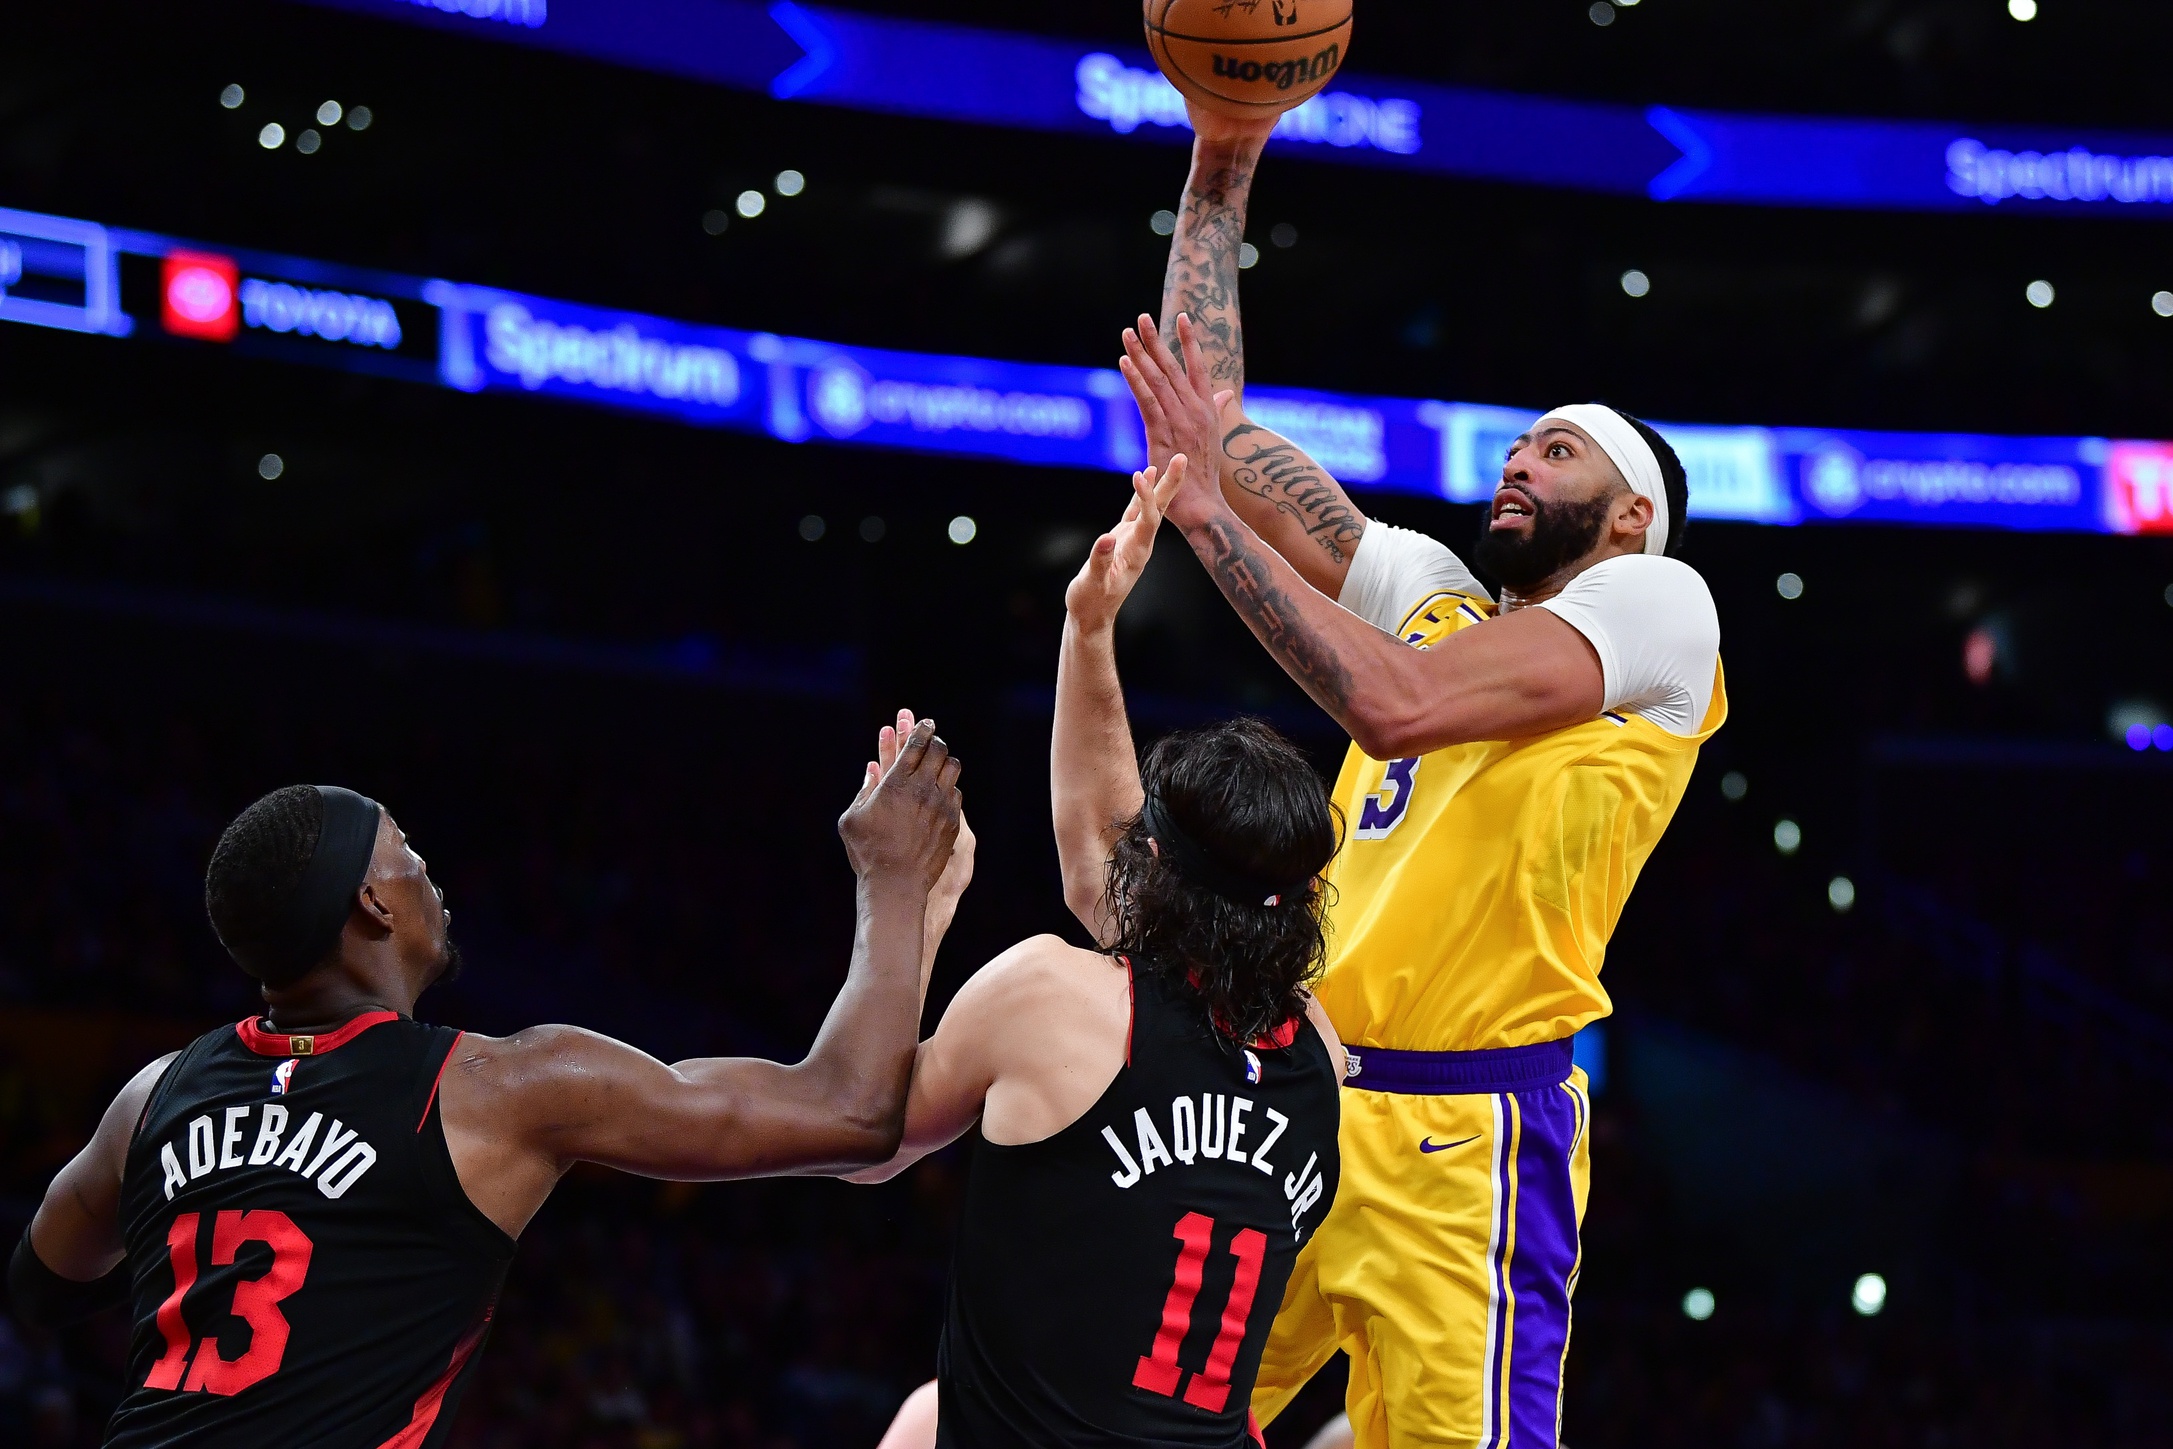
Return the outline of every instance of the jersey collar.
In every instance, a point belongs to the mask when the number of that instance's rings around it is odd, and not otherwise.
[[[259,1018],[247,1019],[237,1024],[236,1031],[242,1043],[255,1054],[271,1057],[293,1057],[321,1055],[342,1046],[370,1028],[383,1023],[400,1019],[397,1012],[382,1009],[361,1014],[331,1032],[296,1034],[268,1030]]]

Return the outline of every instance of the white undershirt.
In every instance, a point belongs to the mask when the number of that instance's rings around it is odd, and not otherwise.
[[[1712,701],[1719,647],[1718,615],[1703,577],[1678,559],[1640,554],[1608,558],[1577,575],[1556,597],[1538,605],[1566,621],[1592,644],[1603,670],[1603,710],[1637,714],[1675,735],[1695,734]],[[1420,602],[1443,591],[1492,599],[1466,565],[1447,546],[1423,534],[1371,520],[1355,552],[1340,595],[1343,607],[1392,633]]]

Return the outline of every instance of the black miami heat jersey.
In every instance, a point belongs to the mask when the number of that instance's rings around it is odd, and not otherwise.
[[[123,1183],[122,1216],[134,1291],[128,1387],[107,1429],[108,1449],[160,1446],[321,1446],[325,1449],[432,1449],[445,1441],[460,1391],[475,1362],[514,1243],[466,1198],[446,1148],[438,1107],[438,1083],[460,1034],[377,1010],[317,1036],[288,1035],[254,1020],[212,1031],[184,1050],[157,1083],[131,1141]]]
[[[1234,1449],[1249,1442],[1248,1401],[1264,1346],[1299,1249],[1328,1212],[1338,1181],[1339,1084],[1327,1048],[1309,1022],[1293,1022],[1272,1042],[1245,1047],[1215,1031],[1204,1003],[1188,987],[1135,964],[1132,1023],[1125,1064],[1095,1105],[1067,1128],[1037,1144],[977,1145],[962,1215],[939,1356],[938,1444],[946,1449],[1163,1445]]]

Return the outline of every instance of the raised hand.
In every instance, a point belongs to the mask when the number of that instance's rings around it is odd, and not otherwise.
[[[1225,413],[1235,394],[1230,390],[1215,390],[1189,315],[1180,314],[1176,322],[1182,371],[1150,317],[1141,314],[1136,327],[1124,330],[1125,357],[1118,364],[1139,406],[1148,441],[1150,461],[1166,465],[1179,452],[1191,459],[1214,460],[1218,455]],[[1182,525],[1217,495],[1217,474],[1212,466],[1201,466],[1198,477],[1180,486],[1165,503],[1165,512]]]
[[[934,943],[939,942],[953,921],[958,906],[973,877],[977,848],[977,837],[961,813],[957,833],[948,860],[929,895],[925,931],[932,955]]]
[[[961,813],[958,832],[949,859],[931,893],[928,909],[928,934],[931,941],[940,940],[954,916],[958,904],[973,877],[977,838]],[[886,725],[879,731],[877,760],[868,762],[863,791],[873,788],[891,769],[918,722],[910,709],[899,709],[894,725]]]
[[[935,732],[933,720],[915,722],[900,740],[893,727],[886,727],[878,749],[889,760],[869,763],[859,795],[839,821],[839,830],[854,870],[865,882],[910,882],[924,893],[932,889],[950,862],[962,817],[962,800],[956,784],[961,767]]]
[[[1151,558],[1154,540],[1169,502],[1181,488],[1188,469],[1187,456],[1180,452],[1168,460],[1165,470],[1152,465],[1132,475],[1134,495],[1118,524],[1095,541],[1081,570],[1067,588],[1065,599],[1068,614],[1081,630],[1098,631],[1109,627]]]

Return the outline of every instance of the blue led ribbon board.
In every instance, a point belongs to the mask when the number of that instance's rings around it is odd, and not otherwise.
[[[1867,209],[2030,212],[2173,218],[2173,138],[2028,127],[1782,116],[1590,103],[1344,73],[1328,91],[1290,112],[1276,129],[1275,150],[1318,160],[1678,201]],[[877,16],[786,0],[313,0],[309,3],[551,49],[802,102],[1017,128],[1171,142],[1189,140],[1181,99],[1141,50]]]
[[[876,349],[678,321],[441,279],[418,278],[0,209],[0,321],[144,339],[387,376],[469,392],[520,394],[804,442],[880,447],[1101,471],[1131,471],[1147,461],[1141,423],[1119,375],[1104,369]],[[1688,470],[1692,517],[1780,525],[1883,523],[2173,535],[2173,442],[1660,423]],[[1254,420],[1289,437],[1350,486],[1475,503],[1490,497],[1507,447],[1540,409],[1252,386],[1245,403]]]
[[[118,310],[111,251],[106,229],[93,223],[0,208],[0,320],[81,332],[126,334],[129,319]]]

